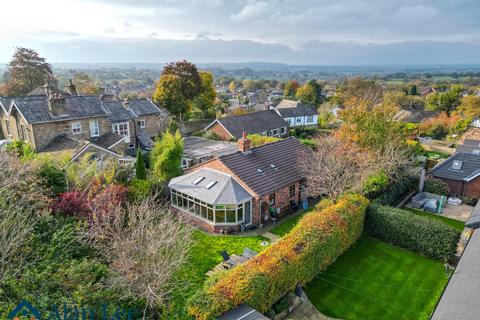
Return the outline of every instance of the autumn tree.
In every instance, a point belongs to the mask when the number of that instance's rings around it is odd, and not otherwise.
[[[7,69],[9,76],[9,80],[6,86],[6,93],[10,96],[25,95],[32,91],[39,86],[44,85],[48,75],[52,74],[52,70],[50,64],[47,63],[45,58],[41,57],[35,50],[19,47],[15,51],[12,59],[8,64]]]
[[[235,92],[236,88],[236,86],[235,81],[231,81],[229,84],[229,89],[232,93]]]
[[[296,95],[296,93],[300,85],[297,80],[290,80],[285,83],[284,93],[284,97],[287,98],[294,98]]]
[[[178,129],[174,135],[167,131],[163,134],[161,138],[156,140],[150,155],[151,161],[150,160],[153,175],[159,182],[165,182],[181,174],[182,173],[181,162],[184,146],[183,139]]]
[[[156,90],[153,96],[154,102],[160,104],[172,113],[172,114],[181,119],[188,109],[189,104],[202,92],[202,79],[195,65],[185,60],[184,60],[173,63],[170,63],[166,65],[158,82]]]
[[[322,99],[321,91],[321,87],[315,80],[311,80],[299,88],[296,92],[296,98],[305,104],[318,105],[321,103]]]
[[[480,115],[480,96],[472,95],[467,95],[461,99],[460,103],[455,113],[459,115],[468,120],[472,120],[476,117]]]
[[[352,78],[348,78],[343,84],[339,86],[336,92],[335,98],[339,104],[343,104],[353,98],[356,98],[364,100],[369,100],[374,104],[382,102],[383,90],[381,86],[377,84],[374,80],[367,80],[360,77],[356,77]]]
[[[96,94],[99,92],[99,88],[96,86],[94,82],[86,72],[79,72],[74,75],[73,82],[77,88],[77,92],[87,94]]]

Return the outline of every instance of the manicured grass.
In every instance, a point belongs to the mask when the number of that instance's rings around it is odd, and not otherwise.
[[[305,286],[305,290],[310,300],[318,310],[328,316],[349,320],[366,320],[381,319],[385,320],[418,319],[428,319],[448,280],[446,276],[443,264],[411,252],[368,237],[363,237],[359,241],[324,272],[319,274],[314,280]]]
[[[465,227],[465,226],[464,222],[445,217],[441,215],[434,214],[429,212],[425,212],[425,211],[412,208],[408,208],[406,207],[402,209],[404,209],[412,212],[418,215],[420,215],[431,219],[440,221],[457,229],[461,231],[463,231]]]
[[[305,211],[297,214],[293,216],[289,217],[284,220],[279,222],[279,224],[271,229],[270,232],[279,236],[283,236],[291,231],[293,228],[304,215],[307,211]]]
[[[445,153],[434,151],[427,151],[423,154],[429,158],[436,158],[445,159],[451,156]]]
[[[244,237],[240,236],[224,236],[208,234],[198,230],[194,232],[194,245],[192,246],[188,264],[179,272],[178,281],[184,284],[173,294],[174,298],[174,306],[168,317],[183,318],[189,318],[186,312],[185,303],[189,297],[202,287],[207,277],[205,273],[214,267],[223,260],[220,254],[221,250],[226,250],[229,255],[236,254],[242,254],[245,247],[259,252],[265,248],[259,244],[263,241],[269,241],[269,239],[259,236]]]

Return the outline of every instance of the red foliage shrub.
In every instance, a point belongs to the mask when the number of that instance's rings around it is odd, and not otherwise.
[[[69,216],[79,216],[86,217],[91,213],[89,202],[87,198],[83,193],[76,191],[69,191],[61,194],[51,206],[50,209],[55,213],[60,213]]]

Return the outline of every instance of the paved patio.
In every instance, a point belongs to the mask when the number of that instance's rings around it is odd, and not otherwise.
[[[444,209],[443,208],[442,215],[446,217],[464,222],[467,221],[468,218],[473,210],[474,207],[469,205],[463,204],[459,206],[455,206],[447,204],[445,208]]]

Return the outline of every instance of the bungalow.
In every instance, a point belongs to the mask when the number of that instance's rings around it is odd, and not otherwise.
[[[434,167],[430,173],[431,176],[445,181],[448,185],[452,194],[461,197],[467,197],[476,199],[480,198],[480,155],[473,153],[456,153],[441,163]]]
[[[282,137],[287,135],[287,129],[288,125],[284,119],[273,110],[267,110],[263,111],[255,112],[241,115],[216,119],[203,130],[213,133],[223,140],[236,140],[242,137],[243,133],[252,134],[260,134],[266,136]]]
[[[175,211],[185,216],[196,225],[211,232],[225,233],[242,231],[247,228],[260,226],[290,212],[296,208],[304,198],[303,190],[304,182],[304,175],[298,164],[299,159],[310,151],[295,138],[289,138],[255,148],[250,148],[250,140],[243,136],[238,142],[239,150],[235,153],[215,158],[194,167],[185,175],[172,179],[169,184],[171,195],[171,204]]]
[[[303,126],[310,125],[316,125],[318,122],[318,113],[314,105],[305,105],[298,101],[283,99],[274,109],[288,124],[289,127]]]

